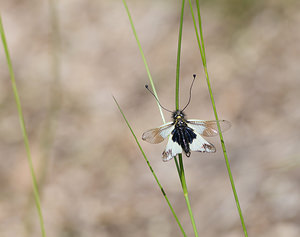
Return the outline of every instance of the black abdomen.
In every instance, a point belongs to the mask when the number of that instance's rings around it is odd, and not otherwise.
[[[172,132],[172,139],[173,141],[178,143],[182,148],[187,156],[189,157],[190,155],[190,148],[189,146],[196,137],[196,135],[193,131],[193,129],[192,129],[185,125],[186,126],[175,126],[175,128]]]

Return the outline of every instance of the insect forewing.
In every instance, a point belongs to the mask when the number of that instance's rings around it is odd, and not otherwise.
[[[152,129],[147,131],[142,135],[142,139],[150,143],[155,144],[162,142],[165,138],[169,136],[174,128],[174,126],[173,122],[169,122],[157,128]]]
[[[188,120],[187,122],[189,127],[191,128],[201,135],[208,137],[210,137],[215,136],[219,134],[218,130],[217,121],[215,120],[205,121],[207,120]],[[224,132],[228,130],[231,126],[231,124],[229,121],[223,120],[219,120],[221,131]]]

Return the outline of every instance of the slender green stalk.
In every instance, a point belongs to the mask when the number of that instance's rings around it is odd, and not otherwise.
[[[186,237],[186,235],[182,226],[171,204],[167,196],[167,195],[159,181],[151,165],[138,140],[126,117],[118,103],[114,96],[113,98],[117,106],[125,121],[133,136],[144,158],[148,166],[156,181],[167,203],[178,225],[183,235],[184,236]]]
[[[176,77],[176,91],[175,95],[176,99],[175,98],[176,104],[176,109],[179,109],[179,82],[180,66],[181,44],[182,37],[183,19],[185,0],[182,1],[181,14],[180,27],[179,31],[178,46],[177,58]],[[188,197],[188,193],[185,180],[183,163],[181,154],[180,156],[179,154],[179,165],[177,159],[177,158],[174,159],[176,164],[177,170],[179,175],[183,190],[185,199],[187,204],[190,216],[194,230],[195,234],[195,236],[198,236],[196,228],[195,223],[191,209],[190,203]],[[130,21],[131,26],[141,54],[144,62],[145,66],[152,88],[153,92],[157,98],[157,95],[151,75],[143,52],[133,23],[132,18],[125,0],[122,1],[124,5]],[[166,122],[165,121],[161,108],[157,102],[164,124]],[[147,160],[147,164],[150,165],[148,162]]]
[[[179,164],[176,156],[175,155],[174,159],[178,174],[179,174],[179,178],[181,173],[181,172]],[[182,181],[180,178],[181,183],[182,185]]]
[[[202,23],[201,19],[200,10],[199,0],[196,0],[197,9],[197,13],[199,26],[200,35],[201,41],[202,51],[201,55],[203,64],[206,66],[206,57],[204,43],[203,38]],[[194,25],[195,27],[195,24]]]
[[[185,176],[183,162],[182,158],[182,154],[178,154],[179,161],[180,167],[180,172],[179,174],[181,182],[184,195],[184,197],[186,201],[187,206],[190,217],[194,232],[195,237],[198,237],[198,234],[194,217],[192,211],[188,195],[188,190],[187,188]]]
[[[180,68],[181,49],[182,37],[183,21],[185,2],[185,0],[182,0],[181,12],[180,19],[179,29],[178,44],[177,56],[176,73],[176,79],[175,98],[175,106],[176,110],[179,110],[179,86]],[[181,178],[181,169],[178,163],[177,158],[175,155],[174,159],[179,176]],[[182,179],[180,178],[181,183],[182,185]]]
[[[32,161],[28,138],[27,134],[21,106],[21,104],[16,84],[13,70],[9,52],[7,44],[3,26],[2,23],[1,14],[0,16],[0,31],[3,45],[6,56],[6,58],[8,65],[11,81],[17,107],[20,123],[21,128],[25,146],[30,170],[32,178],[33,189],[34,193],[35,201],[39,217],[42,236],[45,237],[46,235],[44,225],[43,217],[41,208],[37,181]]]
[[[178,42],[177,58],[176,73],[176,81],[175,98],[175,102],[176,110],[180,109],[179,108],[179,86],[180,68],[180,64],[181,52],[182,36],[183,22],[184,10],[185,4],[185,0],[182,0],[181,12],[180,19],[179,31]]]
[[[139,40],[135,29],[134,25],[129,9],[127,5],[126,0],[123,0],[123,3],[124,5],[129,19],[132,29],[134,35],[141,55],[146,69],[151,86],[155,96],[158,100],[158,97],[150,71],[145,57]],[[163,121],[165,124],[165,119],[160,105],[159,104],[157,100],[157,104]]]
[[[201,56],[206,77],[207,84],[214,113],[216,119],[221,143],[224,157],[228,173],[230,180],[233,193],[240,218],[245,237],[247,237],[248,236],[245,223],[239,201],[232,174],[228,157],[223,137],[220,126],[217,112],[215,102],[212,91],[206,62],[205,50],[203,37],[200,11],[199,0],[196,0],[199,28],[201,41],[200,41],[197,27],[194,15],[194,13],[192,5],[191,0],[189,0],[190,7],[194,25],[196,35],[199,49],[200,51]]]
[[[42,176],[40,179],[40,184],[44,183],[45,176],[51,150],[55,137],[56,124],[57,120],[56,119],[58,115],[61,108],[62,100],[61,73],[60,75],[61,67],[60,55],[61,43],[59,25],[59,17],[55,2],[55,0],[48,0],[49,4],[50,17],[51,29],[51,60],[52,58],[51,67],[51,73],[53,81],[50,86],[50,103],[46,118],[44,125],[44,130],[41,137],[42,156],[44,161],[42,169]]]
[[[60,59],[60,42],[59,17],[56,6],[56,0],[48,0],[49,15],[49,19],[51,28],[51,51],[51,70],[52,82],[49,88],[50,92],[50,103],[46,118],[44,122],[43,130],[40,138],[41,160],[39,170],[39,176],[37,180],[38,186],[41,192],[41,198],[43,194],[42,190],[46,180],[47,174],[47,170],[49,166],[51,154],[51,148],[54,144],[57,121],[57,117],[61,108],[62,102],[61,78],[60,71],[61,64]],[[25,226],[26,231],[24,237],[32,236],[34,220],[30,218],[32,207],[34,204],[34,196],[30,193],[30,198],[26,207]]]
[[[148,75],[152,89],[156,97],[158,98],[149,68],[146,60],[139,40],[136,32],[130,12],[127,5],[126,0],[122,0],[125,7],[134,35],[138,45],[139,49],[141,55]],[[158,184],[160,188],[161,186],[156,176],[151,167],[149,162],[144,153],[138,141],[131,128],[129,127],[146,161]],[[165,193],[161,187],[162,192],[163,193],[172,212],[184,236],[186,236],[186,235],[174,211],[165,194]],[[163,121],[165,124],[165,120],[161,107],[157,101],[157,104]],[[175,156],[175,161],[178,173],[180,174],[181,172],[176,158]],[[126,119],[121,110],[120,110],[128,126],[130,126],[129,125]],[[176,73],[179,78],[179,68],[178,66]],[[184,4],[183,3],[182,14],[183,15]],[[179,89],[176,89],[176,90],[178,94]],[[180,34],[180,35],[182,35],[182,30]],[[175,85],[179,87],[179,84]],[[180,43],[181,41],[181,36],[180,37]],[[181,25],[181,30],[182,28],[182,23]],[[180,57],[180,52],[179,54],[179,59]],[[120,109],[119,105],[117,104],[119,108]],[[181,43],[179,44],[181,47]],[[180,64],[180,59],[179,62]]]
[[[198,234],[195,222],[190,203],[188,195],[188,193],[185,176],[184,171],[184,167],[182,158],[182,154],[179,154],[178,157],[179,162],[179,166],[178,168],[178,163],[176,157],[174,157],[179,177],[181,182],[184,195],[188,209],[195,236],[197,237],[199,235]],[[182,0],[181,12],[180,19],[179,31],[178,42],[177,58],[176,71],[176,85],[175,100],[176,110],[179,110],[179,88],[180,68],[180,64],[181,48],[182,38],[183,20],[184,12],[185,0]]]

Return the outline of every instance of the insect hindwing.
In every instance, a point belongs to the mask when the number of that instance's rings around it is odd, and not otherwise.
[[[180,153],[182,153],[182,149],[180,145],[172,140],[172,135],[170,135],[166,147],[165,151],[162,153],[163,157],[162,156],[163,161],[167,161],[171,159],[175,156]]]
[[[196,135],[196,138],[190,143],[190,147],[191,151],[205,152],[209,152],[211,153],[216,152],[216,150],[214,146],[210,143],[205,140],[200,134],[194,131]]]

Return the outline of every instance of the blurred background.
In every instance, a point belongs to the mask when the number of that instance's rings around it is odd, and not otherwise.
[[[30,141],[31,150],[40,186],[41,202],[47,236],[75,236],[122,236],[126,237],[155,236],[182,236],[180,231],[131,134],[112,99],[112,94],[116,97],[140,141],[188,236],[194,236],[174,161],[162,162],[161,157],[165,144],[152,145],[141,140],[141,134],[148,129],[160,126],[162,122],[155,100],[144,88],[149,81],[135,40],[122,1],[84,1],[80,0],[40,1],[1,0],[1,12],[14,69]],[[300,65],[300,2],[296,0],[230,1],[200,1],[208,67],[219,117],[231,121],[233,127],[223,134],[234,178],[249,236],[277,237],[284,236],[292,237],[300,235],[300,169],[299,165],[300,117]],[[41,236],[37,212],[33,201],[31,179],[7,66],[1,44],[0,59],[0,237],[23,236]],[[217,147],[216,154],[193,153],[190,158],[184,157],[185,170],[191,203],[200,236],[243,236],[242,230],[218,137],[207,139]],[[127,1],[162,104],[169,109],[174,110],[176,55],[181,1]],[[180,96],[181,108],[187,103],[192,74],[197,73],[191,104],[186,110],[187,118],[210,120],[214,117],[187,1],[185,13],[182,48]],[[168,121],[171,114],[164,113]]]

